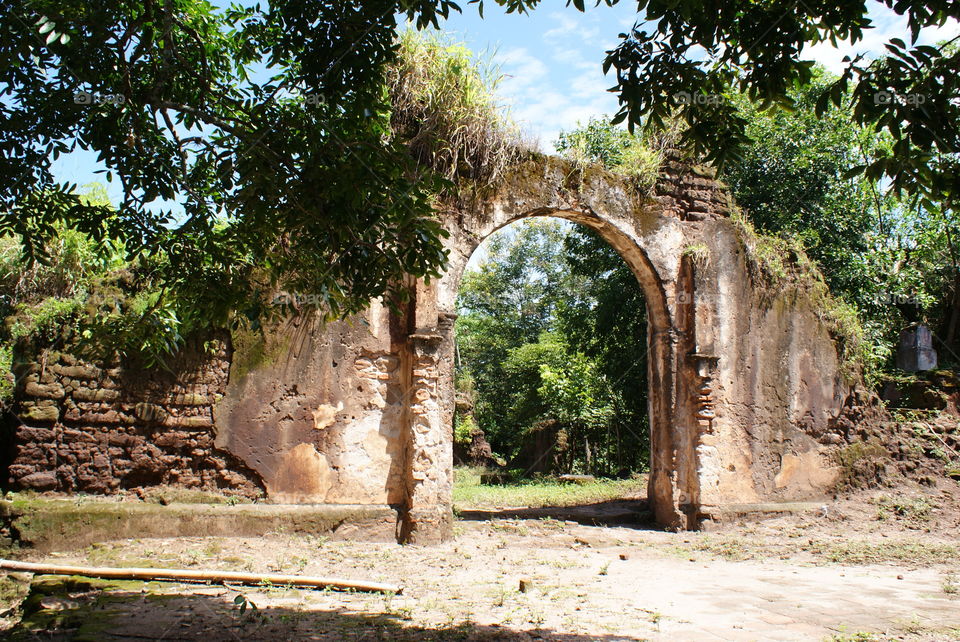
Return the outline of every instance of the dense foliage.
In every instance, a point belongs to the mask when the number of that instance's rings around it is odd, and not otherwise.
[[[618,281],[616,270],[624,262],[615,254],[596,250],[609,247],[590,231],[549,219],[518,223],[489,237],[482,262],[464,275],[458,303],[459,388],[473,397],[475,420],[497,453],[519,467],[558,472],[586,472],[611,475],[626,470],[641,470],[646,463],[648,444],[645,378],[645,317],[628,315],[638,307],[643,310],[642,294],[634,276]],[[548,442],[545,451],[530,453],[530,447]]]
[[[182,317],[170,298],[166,298],[157,275],[162,268],[163,257],[141,257],[128,262],[123,246],[112,242],[98,242],[78,231],[56,226],[56,236],[43,247],[51,261],[45,263],[31,262],[15,238],[0,238],[0,312],[5,321],[0,331],[0,355],[4,360],[4,370],[8,371],[16,347],[28,357],[44,350],[69,348],[72,352],[94,359],[110,360],[117,356],[149,366],[160,365],[182,342],[183,336],[205,325],[198,317]],[[103,185],[91,185],[77,195],[80,200],[109,207],[109,200]]]
[[[491,180],[521,150],[517,133],[492,96],[497,76],[461,45],[409,30],[396,43],[396,53],[377,82],[384,104],[393,107],[378,122],[378,142],[404,158],[388,170],[398,183],[380,183],[362,175],[373,170],[367,159],[343,154],[339,162],[352,163],[354,174],[338,173],[301,187],[313,191],[311,210],[289,200],[312,230],[305,236],[287,234],[277,203],[258,197],[262,215],[230,215],[224,210],[201,224],[195,214],[180,222],[159,222],[151,241],[138,242],[109,227],[123,218],[131,203],[111,204],[102,185],[94,186],[94,195],[76,189],[65,197],[78,208],[98,212],[102,226],[75,228],[71,212],[53,217],[30,233],[0,235],[3,254],[0,294],[9,332],[0,336],[0,356],[9,362],[11,341],[36,348],[66,347],[94,358],[139,358],[148,365],[161,363],[195,329],[249,324],[254,327],[275,314],[317,309],[329,315],[344,314],[367,302],[358,293],[383,290],[373,282],[397,270],[403,254],[422,264],[440,265],[444,257],[434,251],[439,227],[431,209],[437,191],[454,184],[434,177]],[[403,231],[395,229],[387,235],[369,227],[381,206],[404,209],[396,217],[427,217]],[[323,247],[348,241],[356,252],[339,264]],[[292,110],[314,108],[314,101],[288,94],[282,101]],[[60,197],[49,188],[35,204],[46,212]],[[355,273],[351,286],[331,285],[341,267]],[[373,202],[378,189],[392,190],[391,184],[408,192]],[[31,226],[31,214],[13,212],[5,221]],[[335,217],[352,216],[365,209],[369,215],[351,222]],[[320,210],[336,212],[333,220],[318,218]],[[319,226],[331,226],[336,231],[321,235]],[[350,227],[365,220],[361,235]],[[420,270],[407,262],[405,270],[417,274]],[[206,145],[200,135],[192,142]]]
[[[851,171],[855,166],[870,162],[890,149],[891,137],[860,127],[849,118],[849,102],[818,114],[815,101],[834,80],[818,70],[812,83],[790,93],[796,107],[792,112],[762,112],[742,97],[737,102],[751,140],[741,157],[725,166],[724,174],[747,217],[761,231],[798,242],[818,265],[832,291],[857,309],[865,327],[874,365],[889,369],[900,329],[910,322],[923,321],[933,328],[943,362],[957,364],[958,282],[960,267],[952,239],[958,234],[957,222],[937,206],[880,189],[876,183]]]
[[[860,344],[852,348],[872,373],[893,367],[893,357],[900,330],[909,323],[923,321],[933,328],[942,363],[957,365],[960,348],[958,342],[960,265],[956,250],[957,222],[942,209],[920,200],[884,191],[869,178],[850,172],[855,166],[869,162],[890,148],[892,138],[858,126],[849,117],[849,102],[818,113],[816,103],[822,92],[833,84],[834,79],[817,68],[811,83],[790,92],[794,110],[769,112],[757,108],[746,96],[733,97],[751,140],[738,158],[725,165],[722,178],[728,182],[750,228],[743,231],[760,242],[759,258],[778,278],[792,246],[808,254],[839,301],[829,301],[828,322],[849,326],[847,335],[859,335],[862,323],[864,336],[847,337]],[[644,143],[605,119],[595,119],[573,131],[561,134],[557,147],[562,153],[602,164],[622,173],[622,151]],[[599,241],[590,254],[613,270],[608,277],[628,281],[633,277],[611,249]],[[643,307],[639,302],[624,314],[638,316]]]
[[[28,260],[40,255],[61,229],[77,229],[99,242],[107,238],[121,245],[130,256],[163,254],[156,277],[196,313],[220,324],[235,314],[259,315],[264,290],[283,289],[305,296],[325,312],[336,315],[360,309],[374,296],[396,294],[401,274],[435,275],[444,263],[438,223],[432,215],[430,198],[439,184],[417,169],[415,160],[390,130],[391,105],[383,81],[397,54],[397,15],[405,14],[425,27],[449,12],[451,2],[406,1],[392,2],[280,0],[265,5],[219,9],[204,0],[98,1],[11,0],[0,6],[0,236],[15,236],[23,246]],[[74,186],[57,181],[50,168],[59,155],[83,149],[105,166],[105,179],[120,181],[123,200],[114,207],[80,200]]]

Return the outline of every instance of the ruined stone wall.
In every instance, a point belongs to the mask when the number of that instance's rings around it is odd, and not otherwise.
[[[326,324],[306,315],[267,328],[264,336],[253,334],[235,338],[236,351],[231,365],[230,382],[214,411],[217,446],[232,453],[262,477],[269,500],[288,503],[401,504],[405,500],[404,423],[407,411],[406,332],[403,319],[376,302],[365,313],[345,321]]]
[[[822,498],[832,490],[838,474],[833,458],[837,436],[830,430],[851,394],[851,386],[842,378],[836,343],[815,304],[791,291],[768,291],[752,280],[742,227],[730,217],[735,209],[727,189],[705,168],[698,168],[671,154],[666,160],[655,188],[645,195],[626,179],[555,159],[531,159],[479,203],[456,203],[444,216],[449,228],[450,269],[432,288],[418,293],[418,332],[430,333],[429,314],[420,319],[419,309],[435,311],[433,319],[453,310],[460,275],[474,250],[492,232],[513,221],[530,216],[555,216],[591,227],[615,248],[637,277],[647,299],[649,324],[648,349],[651,434],[651,474],[648,495],[660,522],[690,529],[725,505]]]
[[[852,385],[844,378],[836,344],[815,303],[796,291],[768,291],[752,280],[743,236],[729,220],[721,219],[691,224],[688,234],[700,249],[701,261],[691,268],[694,275],[687,297],[694,313],[690,353],[681,379],[691,384],[683,398],[690,407],[677,415],[681,418],[692,414],[697,418],[695,486],[692,490],[701,513],[710,514],[713,509],[727,504],[821,499],[831,492],[839,475],[833,454],[840,439],[830,431],[852,392]],[[706,420],[702,419],[700,410],[707,405]],[[698,395],[697,385],[707,394]]]
[[[193,339],[167,363],[169,369],[92,365],[65,353],[47,352],[38,361],[18,364],[15,368],[17,400],[13,410],[18,419],[6,422],[7,487],[44,491],[100,493],[157,485],[169,485],[255,497],[262,495],[261,478],[235,457],[214,445],[212,406],[226,390],[229,362],[229,342],[225,336]]]
[[[171,373],[83,365],[64,355],[20,369],[17,411],[24,423],[17,428],[9,468],[14,484],[42,490],[105,492],[142,485],[167,484],[254,494],[262,490],[270,502],[387,505],[397,510],[397,536],[404,541],[434,541],[450,534],[452,519],[455,300],[464,268],[479,244],[496,229],[527,216],[557,216],[592,228],[621,255],[642,286],[647,304],[651,456],[648,495],[660,523],[679,528],[695,528],[722,506],[818,498],[830,491],[837,476],[831,457],[838,439],[834,428],[852,393],[841,373],[835,342],[815,305],[791,292],[767,292],[752,280],[750,260],[726,190],[707,171],[670,156],[653,191],[643,192],[631,179],[559,159],[532,155],[494,188],[444,203],[437,212],[447,231],[448,270],[438,280],[409,282],[413,297],[399,310],[374,301],[363,314],[328,325],[306,313],[253,333],[237,333],[210,354],[199,344],[187,346]]]

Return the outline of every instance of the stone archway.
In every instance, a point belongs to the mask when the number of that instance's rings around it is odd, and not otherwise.
[[[429,530],[442,530],[443,515],[418,514],[415,507],[424,504],[446,505],[452,485],[452,461],[446,453],[452,451],[452,442],[438,442],[436,432],[451,439],[453,415],[452,398],[453,390],[452,331],[458,287],[468,260],[483,240],[498,229],[524,218],[549,216],[566,219],[593,229],[617,251],[638,279],[648,306],[648,371],[651,432],[651,470],[649,494],[658,521],[679,526],[684,520],[676,508],[685,501],[677,488],[674,430],[676,340],[674,314],[667,301],[674,296],[679,266],[672,265],[672,258],[681,254],[683,235],[676,217],[664,216],[655,201],[645,202],[628,181],[600,173],[595,181],[570,164],[549,162],[526,165],[505,182],[495,195],[444,216],[450,236],[447,242],[451,264],[445,274],[433,284],[418,283],[415,312],[418,331],[412,334],[414,398],[426,397],[425,390],[437,384],[441,392],[434,409],[415,402],[411,426],[412,463],[409,493],[413,525],[430,524]],[[439,320],[433,328],[426,326],[434,319]],[[426,373],[437,376],[435,380],[427,380]],[[436,421],[443,429],[434,431]],[[445,451],[436,453],[438,444]]]
[[[672,528],[692,528],[727,511],[744,511],[759,503],[818,499],[831,491],[839,474],[832,457],[844,444],[845,413],[856,403],[826,316],[816,300],[766,286],[757,273],[756,240],[736,218],[728,193],[704,170],[669,157],[652,192],[642,192],[627,178],[552,157],[530,156],[494,187],[471,197],[445,201],[437,213],[448,233],[449,268],[438,280],[409,282],[413,297],[399,310],[374,301],[363,315],[328,325],[309,315],[297,315],[259,333],[223,336],[216,355],[198,352],[161,377],[108,364],[83,364],[64,354],[55,365],[23,364],[18,382],[18,456],[8,467],[14,484],[42,490],[112,492],[121,483],[117,471],[135,482],[265,493],[268,501],[362,507],[364,511],[396,516],[396,536],[402,541],[437,541],[452,533],[453,310],[460,278],[472,251],[493,231],[513,221],[532,216],[558,216],[593,228],[621,255],[641,283],[647,302],[652,467],[648,494],[658,522]],[[83,465],[61,465],[60,456]]]
[[[403,540],[431,539],[447,533],[452,482],[453,364],[453,326],[456,295],[462,273],[472,253],[491,232],[522,218],[544,216],[563,218],[593,228],[618,252],[636,276],[647,298],[651,439],[651,469],[648,497],[658,522],[672,528],[693,528],[728,507],[773,499],[804,499],[823,494],[836,476],[816,439],[838,415],[850,389],[840,378],[836,346],[814,312],[798,302],[761,306],[751,283],[742,237],[731,219],[729,194],[709,176],[675,160],[667,165],[652,195],[644,196],[627,179],[548,157],[526,162],[491,193],[471,203],[458,203],[441,212],[449,235],[450,268],[438,281],[417,283],[410,338],[412,404],[408,418],[408,470]],[[792,363],[786,373],[780,367],[785,359]]]
[[[463,226],[456,232],[462,235],[463,245],[457,244],[457,256],[469,258],[484,240],[497,230],[519,220],[537,217],[555,217],[583,225],[595,231],[617,252],[634,274],[643,291],[648,310],[647,348],[648,352],[648,414],[650,422],[651,452],[651,472],[648,493],[652,497],[651,506],[672,507],[672,484],[669,476],[673,468],[670,440],[672,436],[670,409],[673,404],[673,358],[669,337],[675,324],[667,304],[664,279],[637,240],[636,229],[621,229],[620,225],[632,223],[627,219],[616,220],[624,212],[596,212],[587,204],[580,204],[577,209],[540,206],[530,210],[518,212],[503,208],[501,216],[473,221],[475,226]],[[466,263],[457,259],[437,284],[437,306],[439,315],[455,319],[454,306]],[[659,511],[657,518],[672,524],[679,518],[667,511]],[[452,386],[453,372],[445,370],[439,374]]]

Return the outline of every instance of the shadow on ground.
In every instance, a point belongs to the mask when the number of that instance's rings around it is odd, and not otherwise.
[[[362,613],[309,606],[247,606],[242,614],[234,596],[248,595],[254,603],[258,596],[217,586],[185,588],[186,594],[149,593],[76,578],[42,579],[39,584],[35,582],[24,608],[24,620],[5,638],[13,640],[201,640],[208,642],[227,640],[465,640],[552,640],[571,642],[630,640],[635,639],[603,634],[585,635],[559,632],[549,629],[483,625],[470,623],[425,625],[408,623],[402,612],[391,612],[389,595],[384,597],[384,613]]]
[[[527,508],[477,509],[462,509],[457,512],[460,519],[476,521],[499,519],[552,519],[577,522],[582,525],[599,526],[620,526],[659,530],[655,523],[653,513],[649,510],[647,500],[613,500],[599,503],[568,506]]]

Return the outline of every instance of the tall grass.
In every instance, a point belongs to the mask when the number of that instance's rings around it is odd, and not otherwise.
[[[485,185],[495,182],[520,156],[525,146],[519,129],[511,119],[505,107],[498,102],[495,92],[502,78],[498,69],[473,54],[470,50],[440,34],[407,30],[399,36],[399,57],[388,73],[388,88],[393,106],[392,125],[394,132],[405,141],[416,159],[452,181],[465,178]]]

